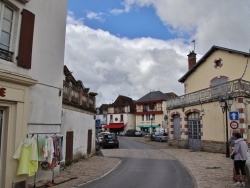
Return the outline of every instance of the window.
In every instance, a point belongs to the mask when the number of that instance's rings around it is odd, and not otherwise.
[[[12,58],[13,52],[10,51],[14,51],[12,48],[13,39],[14,27],[17,23],[14,23],[15,20],[19,20],[17,19],[15,19],[15,10],[1,1],[0,2],[0,58],[8,61],[12,61]]]
[[[113,120],[113,115],[110,115],[110,120]]]
[[[144,115],[140,116],[142,117],[142,121],[144,121]]]
[[[123,115],[121,115],[120,118],[120,122],[121,122],[125,121],[123,119]]]
[[[210,81],[210,85],[211,87],[215,86],[228,82],[228,77],[224,76],[219,76],[214,78]]]
[[[14,15],[14,11],[12,9],[7,6],[3,4],[1,7],[1,12],[4,12],[1,15],[1,21],[2,21],[1,25],[0,42],[0,48],[5,50],[9,51],[11,42],[12,33],[13,21]]]
[[[150,121],[150,115],[148,114],[146,114],[146,121]]]
[[[152,119],[155,120],[155,114],[152,114]]]

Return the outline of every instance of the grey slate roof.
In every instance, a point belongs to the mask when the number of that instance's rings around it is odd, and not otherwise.
[[[167,95],[163,93],[160,91],[154,91],[150,92],[141,98],[136,101],[136,103],[141,102],[153,101],[162,100],[167,100]]]

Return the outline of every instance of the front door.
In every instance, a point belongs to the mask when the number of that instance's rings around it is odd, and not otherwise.
[[[201,148],[201,140],[200,131],[201,133],[200,124],[200,120],[198,119],[191,119],[193,120],[188,120],[188,141],[189,149],[198,150],[202,149]]]
[[[180,127],[181,129],[180,120],[180,116],[179,115],[175,115],[173,118],[174,133],[174,138],[176,139],[180,139],[181,138],[181,134]]]
[[[73,131],[70,131],[66,132],[66,153],[65,162],[66,164],[70,164],[73,160]]]
[[[90,154],[92,149],[91,145],[92,147],[92,129],[90,129],[89,131],[88,129],[88,134],[87,147],[87,154]]]

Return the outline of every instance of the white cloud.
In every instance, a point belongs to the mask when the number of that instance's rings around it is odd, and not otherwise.
[[[109,33],[102,30],[94,30],[82,24],[77,25],[68,23],[66,31],[65,63],[72,72],[76,79],[82,80],[85,87],[90,87],[90,90],[98,93],[97,100],[97,104],[106,103],[110,103],[115,100],[118,95],[122,95],[129,96],[136,100],[153,90],[159,90],[163,92],[174,92],[178,94],[183,94],[183,86],[177,80],[187,71],[187,60],[186,55],[191,50],[182,39],[177,39],[169,41],[165,41],[149,38],[139,38],[132,40],[125,38],[119,38]]]
[[[116,15],[122,14],[126,12],[126,10],[120,9],[112,9],[110,12],[111,14]]]
[[[181,35],[186,34],[190,34],[192,39],[196,39],[197,50],[204,53],[213,45],[223,46],[244,51],[248,51],[250,42],[250,24],[249,20],[250,14],[250,0],[244,0],[238,1],[232,0],[222,1],[224,0],[214,1],[186,0],[180,0],[176,1],[170,0],[124,0],[123,4],[126,10],[131,10],[133,6],[153,6],[157,14],[164,24],[172,29],[172,31]]]
[[[88,19],[95,20],[93,19],[98,20],[103,22],[105,20],[103,16],[105,14],[100,12],[98,13],[94,12],[90,11],[89,12],[88,11],[86,16]]]
[[[180,36],[189,34],[190,38],[188,42],[181,38],[166,41],[149,38],[139,38],[131,40],[126,38],[119,38],[103,30],[94,30],[84,25],[83,20],[76,20],[72,14],[68,14],[66,36],[65,63],[73,73],[76,79],[82,80],[85,87],[90,87],[90,90],[98,93],[97,100],[97,106],[103,103],[110,103],[114,101],[119,94],[131,97],[136,100],[153,90],[159,90],[163,92],[174,92],[179,95],[183,94],[183,85],[178,82],[178,79],[185,74],[188,68],[187,55],[194,47],[190,43],[192,39],[196,39],[196,53],[198,53],[198,59],[214,45],[230,48],[237,50],[248,51],[250,47],[250,23],[248,20],[250,16],[250,4],[248,0],[237,1],[233,0],[221,1],[179,0],[178,1],[168,0],[124,0],[124,10],[113,9],[112,14],[118,14],[131,11],[134,6],[153,6],[157,14],[165,25]],[[89,12],[88,19],[101,19],[103,14]]]

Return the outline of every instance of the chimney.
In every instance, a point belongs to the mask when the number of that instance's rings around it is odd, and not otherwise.
[[[189,69],[188,70],[192,69],[192,68],[196,63],[196,53],[193,51],[192,50],[189,54],[188,56],[187,54],[188,58],[188,67]]]

